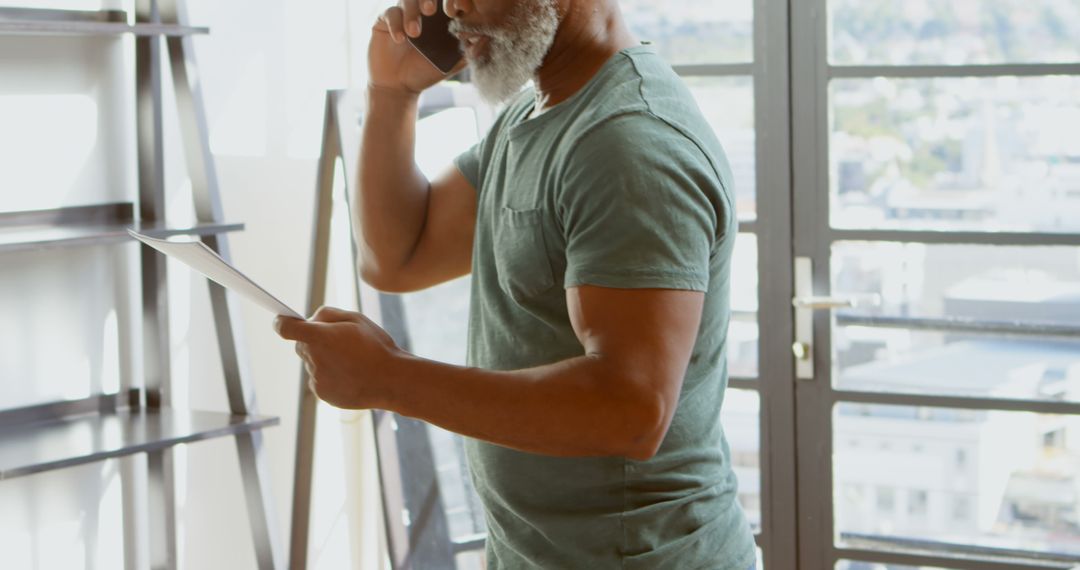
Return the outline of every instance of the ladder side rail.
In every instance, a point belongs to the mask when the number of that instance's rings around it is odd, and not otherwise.
[[[196,72],[194,45],[191,37],[168,37],[167,43],[185,153],[192,188],[196,217],[201,222],[221,222],[224,217],[214,160],[209,144],[209,131],[201,88]],[[279,540],[268,467],[263,445],[264,437],[259,431],[236,435],[236,442],[250,524],[259,569],[284,568],[284,552]],[[207,280],[229,403],[231,413],[249,416],[257,413],[255,390],[243,354],[239,310],[223,287]],[[162,17],[165,24],[187,25],[188,17],[183,0],[162,0]],[[227,261],[232,258],[227,237],[222,235],[204,236],[202,241]]]
[[[165,199],[161,46],[159,38],[152,37],[136,37],[136,83],[139,214],[142,222],[165,222]],[[171,393],[168,301],[166,261],[147,246],[140,246],[143,325],[143,366],[145,378],[145,404],[148,410],[153,411],[169,405]],[[174,569],[177,564],[175,482],[171,451],[163,450],[147,453],[147,496],[149,511],[149,564],[152,569]],[[136,0],[136,21],[146,23],[159,21],[156,0]],[[125,531],[126,539],[135,539],[135,525],[128,525]]]
[[[318,164],[312,233],[312,248],[309,270],[309,289],[307,294],[306,315],[310,315],[325,303],[327,288],[335,165],[340,155],[332,94],[327,93],[322,143]],[[317,417],[317,399],[308,386],[309,376],[305,367],[301,365],[299,387],[297,435],[295,446],[295,452],[289,568],[293,570],[303,570],[307,568],[310,531],[310,514],[312,490],[312,478]]]

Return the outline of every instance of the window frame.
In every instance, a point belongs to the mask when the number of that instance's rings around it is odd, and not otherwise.
[[[1080,403],[841,390],[833,387],[831,345],[834,323],[921,330],[976,332],[1040,337],[1080,338],[1080,327],[988,322],[960,323],[947,319],[894,318],[838,316],[820,312],[813,317],[815,373],[813,381],[794,381],[799,412],[797,438],[799,568],[832,569],[841,561],[969,569],[1032,570],[1058,567],[1070,568],[1076,563],[1057,560],[1038,552],[1026,553],[931,541],[883,540],[881,545],[837,545],[834,505],[833,462],[821,459],[833,457],[833,408],[840,403],[854,403],[1080,415]],[[814,259],[814,294],[829,295],[831,286],[831,245],[844,241],[1011,246],[1080,245],[1080,233],[847,229],[831,228],[829,173],[830,114],[829,87],[833,79],[924,79],[1013,76],[1080,75],[1080,62],[943,65],[840,65],[829,62],[829,0],[789,0],[791,24],[792,192],[793,254]]]

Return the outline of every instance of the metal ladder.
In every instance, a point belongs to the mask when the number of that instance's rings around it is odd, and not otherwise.
[[[386,539],[393,570],[438,570],[455,568],[455,554],[484,548],[482,539],[459,543],[452,542],[441,502],[433,452],[424,422],[377,410],[373,414]],[[347,203],[357,182],[356,165],[360,150],[363,94],[345,89],[327,92],[322,144],[317,177],[307,314],[311,314],[326,301],[335,169],[340,159],[345,173],[345,198]],[[291,534],[291,570],[304,570],[307,565],[307,558],[317,399],[308,388],[306,370],[301,370]],[[356,306],[384,328],[401,348],[409,351],[411,345],[401,297],[374,291],[359,281],[354,272]],[[492,110],[483,104],[471,86],[442,84],[425,91],[420,100],[420,119],[451,108],[469,107],[476,113],[479,134],[493,121]],[[350,241],[352,268],[357,267],[358,255],[355,242]],[[365,310],[361,297],[376,301]]]
[[[257,416],[254,387],[241,348],[239,312],[223,288],[207,280],[229,404],[229,413],[199,412],[171,408],[170,351],[166,260],[147,246],[140,246],[144,386],[74,401],[62,401],[0,411],[5,437],[0,443],[0,480],[146,452],[146,473],[124,472],[126,565],[134,569],[141,560],[136,521],[148,509],[149,563],[153,569],[171,569],[177,566],[177,517],[172,446],[214,437],[235,437],[258,568],[284,569],[284,552],[278,539],[260,428],[276,424],[278,419]],[[85,11],[0,8],[0,35],[135,36],[135,66],[138,185],[138,205],[128,203],[72,207],[55,210],[0,214],[0,223],[6,230],[0,252],[127,242],[125,229],[131,228],[159,237],[174,235],[197,236],[226,260],[231,257],[226,233],[241,226],[225,223],[208,133],[205,108],[196,70],[192,36],[208,30],[190,26],[183,0],[136,0],[134,24],[122,10]],[[168,56],[197,221],[195,227],[176,229],[166,226],[162,78],[162,56]],[[145,476],[147,504],[141,504],[132,491]]]

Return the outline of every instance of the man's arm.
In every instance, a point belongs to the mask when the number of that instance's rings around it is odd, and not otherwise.
[[[398,381],[391,389],[391,405],[400,408],[399,413],[433,423],[452,431],[523,451],[558,456],[623,456],[638,460],[651,458],[663,442],[678,402],[681,387],[698,330],[704,297],[702,293],[685,291],[614,289],[585,286],[567,290],[568,311],[576,334],[585,351],[582,357],[532,369],[512,372],[495,372],[456,368],[413,358],[398,371]],[[416,375],[411,382],[400,374]]]
[[[278,318],[278,332],[285,338],[299,341],[297,347],[314,379],[313,386],[320,398],[341,408],[383,408],[432,423],[454,432],[523,451],[556,456],[622,456],[638,460],[652,458],[663,441],[676,408],[682,384],[699,327],[704,296],[701,292],[652,289],[617,289],[583,286],[567,290],[568,307],[574,330],[583,347],[583,356],[549,365],[518,371],[502,372],[452,366],[415,357],[396,349],[385,333],[358,314],[331,309],[322,309],[313,322]]]
[[[379,289],[400,292],[422,289],[468,273],[471,265],[471,252],[476,206],[476,191],[455,167],[430,183],[416,166],[414,158],[417,109],[420,91],[444,79],[406,40],[404,22],[418,17],[417,0],[402,0],[401,6],[388,9],[374,26],[369,51],[370,80],[358,167],[359,177],[353,215],[359,231],[356,239],[361,258],[359,270],[364,279]]]

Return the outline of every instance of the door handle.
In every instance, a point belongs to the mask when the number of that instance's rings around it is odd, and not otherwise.
[[[847,308],[876,307],[882,305],[882,297],[878,294],[855,294],[840,296],[806,296],[793,298],[792,304],[795,308],[813,310],[834,310]]]
[[[813,294],[813,266],[812,259],[808,257],[796,257],[794,271],[795,283],[792,304],[795,309],[795,337],[792,344],[792,354],[795,360],[796,379],[812,380],[815,374],[814,367],[814,342],[813,319],[815,311],[879,306],[883,303],[880,294],[861,294],[830,296],[818,296]]]

